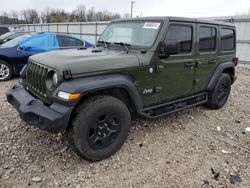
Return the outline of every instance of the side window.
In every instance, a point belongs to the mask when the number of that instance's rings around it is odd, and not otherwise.
[[[24,35],[22,34],[17,34],[13,35],[7,38],[7,40],[11,40],[18,37]]]
[[[192,50],[192,33],[193,31],[192,26],[177,25],[174,25],[170,26],[166,37],[165,42],[170,41],[178,41],[180,44],[180,53],[190,53]]]
[[[9,32],[9,29],[4,27],[0,27],[0,32],[1,34]]]
[[[199,36],[199,51],[202,52],[211,52],[216,50],[216,29],[211,27],[200,27]]]
[[[57,36],[59,47],[70,47],[79,46],[83,46],[83,42],[80,40],[73,38],[62,36]]]
[[[33,48],[46,49],[55,47],[54,40],[54,36],[50,36],[44,35],[46,36],[37,36],[26,41],[21,44],[24,46],[28,46]]]
[[[225,28],[221,29],[220,34],[221,32],[220,50],[223,51],[227,51],[234,50],[235,48],[235,33],[233,29],[223,29]]]

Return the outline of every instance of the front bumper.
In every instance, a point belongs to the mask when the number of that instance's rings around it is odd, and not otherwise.
[[[21,118],[28,124],[40,129],[55,133],[61,132],[65,130],[68,124],[73,107],[69,107],[57,103],[53,103],[50,107],[40,100],[34,97],[28,92],[19,84],[15,84],[9,89],[6,94],[8,102],[15,107],[15,108],[19,113]]]

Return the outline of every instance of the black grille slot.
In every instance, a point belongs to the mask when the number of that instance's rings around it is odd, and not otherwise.
[[[48,70],[47,68],[37,64],[33,62],[28,62],[27,69],[27,83],[28,89],[38,94],[44,96],[42,97],[46,97],[46,76],[48,72]]]

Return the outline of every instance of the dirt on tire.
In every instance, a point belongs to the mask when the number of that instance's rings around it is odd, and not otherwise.
[[[6,82],[0,82],[0,187],[107,187],[250,187],[250,133],[246,127],[250,127],[250,65],[240,66],[236,68],[238,79],[232,87],[231,94],[225,106],[218,110],[211,110],[203,106],[193,108],[156,120],[139,119],[134,121],[128,138],[121,150],[106,160],[92,163],[81,159],[69,148],[64,134],[55,135],[32,128],[25,124],[11,105],[7,103],[5,93],[9,86],[18,79]]]

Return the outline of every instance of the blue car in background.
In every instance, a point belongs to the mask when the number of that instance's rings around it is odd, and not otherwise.
[[[8,32],[0,36],[0,45],[14,39],[15,38],[16,38],[25,34],[27,34],[27,32],[17,31],[11,31],[9,32]]]
[[[27,62],[29,56],[39,53],[47,52],[52,50],[67,49],[83,47],[93,47],[92,44],[72,36],[52,33],[46,33],[37,33],[25,34],[16,38],[5,43],[0,46],[0,81],[5,81],[10,79],[14,75],[18,75]]]

